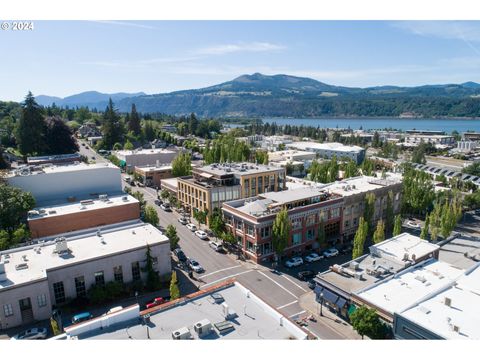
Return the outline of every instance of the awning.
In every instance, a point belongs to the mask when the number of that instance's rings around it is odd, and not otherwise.
[[[323,300],[328,302],[332,304],[335,304],[339,296],[325,288],[321,288],[323,287],[317,285],[314,290],[314,291],[317,295],[317,301],[321,301],[321,297],[320,294],[323,294]]]
[[[355,305],[353,304],[351,304],[348,310],[348,314],[349,316],[357,309]]]
[[[336,304],[340,309],[343,308],[347,301],[347,300],[341,297],[339,297],[336,303]]]

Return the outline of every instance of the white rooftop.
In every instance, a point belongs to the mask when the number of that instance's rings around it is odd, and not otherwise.
[[[307,151],[293,149],[289,149],[287,150],[277,151],[268,153],[269,160],[272,161],[291,160],[297,157],[308,157],[315,158],[316,154],[315,152]]]
[[[287,147],[292,148],[296,148],[302,150],[308,151],[323,150],[327,151],[348,152],[359,152],[364,150],[362,147],[353,145],[353,146],[344,145],[340,143],[333,142],[329,143],[321,143],[305,141],[298,142],[294,142],[287,145]]]
[[[161,154],[159,153],[170,154],[175,153],[175,151],[164,149],[157,148],[153,148],[151,149],[131,150],[120,150],[115,152],[115,154],[122,156],[140,155],[151,154]]]
[[[119,195],[108,196],[102,199],[98,198],[79,201],[71,203],[62,203],[36,208],[33,211],[29,212],[28,220],[30,221],[64,215],[101,209],[110,208],[127,204],[140,203],[137,199],[127,194],[117,194]]]
[[[480,264],[477,264],[471,271],[460,277],[452,286],[445,290],[439,292],[427,300],[418,303],[409,309],[401,313],[402,316],[419,325],[437,334],[446,339],[480,339],[480,313],[479,309],[480,299]],[[445,303],[445,299],[450,299],[450,306]]]
[[[381,257],[390,258],[398,262],[402,262],[404,258],[408,255],[408,259],[412,259],[413,255],[417,260],[439,249],[439,246],[431,243],[416,236],[406,233],[401,234],[374,245],[370,246],[370,254],[381,254]]]
[[[449,264],[434,259],[430,259],[405,270],[395,275],[394,277],[374,285],[361,291],[357,294],[360,298],[380,308],[393,315],[394,312],[400,312],[408,308],[414,303],[447,286],[464,273],[464,270],[459,269]]]
[[[341,181],[337,181],[333,183],[326,185],[324,189],[330,192],[345,196],[353,195],[371,191],[388,186],[401,183],[402,181],[402,176],[398,174],[391,173],[387,173],[386,179],[383,179],[371,176],[360,176],[346,179]]]
[[[61,164],[51,165],[27,166],[16,169],[10,172],[10,176],[25,176],[41,174],[59,173],[66,172],[72,172],[90,170],[103,168],[107,168],[118,169],[118,167],[109,162],[101,163],[93,163],[89,164],[81,162],[77,162],[72,164]]]
[[[159,166],[136,166],[135,169],[138,169],[144,172],[158,171],[167,170],[171,170],[173,166],[169,165],[161,165]]]
[[[101,228],[100,236],[97,235],[97,229],[91,229],[59,235],[53,237],[45,238],[38,244],[0,252],[0,258],[5,264],[6,281],[0,283],[0,290],[13,286],[45,278],[48,270],[62,267],[85,261],[131,250],[165,242],[169,242],[168,238],[152,225],[137,221],[131,221]],[[55,239],[60,236],[65,236],[69,252],[62,255],[53,252],[56,248]],[[16,270],[16,266],[24,263],[28,264],[28,268],[21,270]]]

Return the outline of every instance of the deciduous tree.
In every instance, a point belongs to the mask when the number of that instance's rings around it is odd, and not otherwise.
[[[272,245],[275,252],[280,259],[286,247],[287,247],[290,236],[291,227],[291,223],[289,219],[287,209],[283,209],[277,213],[276,217],[273,223],[272,232]]]

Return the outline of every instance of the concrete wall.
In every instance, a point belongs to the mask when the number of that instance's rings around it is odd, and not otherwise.
[[[79,197],[89,196],[91,194],[120,193],[122,189],[120,169],[115,167],[103,167],[97,168],[95,167],[90,169],[49,173],[43,173],[25,176],[17,176],[8,178],[8,183],[12,186],[31,192],[36,200],[38,206],[42,206],[50,201],[63,199],[66,201],[68,197],[74,196]]]
[[[85,229],[137,219],[140,217],[140,207],[138,202],[133,203],[124,203],[117,206],[92,210],[88,210],[80,211],[59,216],[51,216],[43,218],[35,218],[28,221],[29,228],[33,238],[37,238],[47,236]]]

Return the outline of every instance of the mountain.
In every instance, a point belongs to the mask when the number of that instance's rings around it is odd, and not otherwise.
[[[74,107],[87,106],[90,108],[95,108],[102,110],[107,104],[110,97],[115,103],[125,98],[147,95],[143,92],[133,93],[114,93],[112,94],[102,93],[95,91],[88,91],[62,98],[50,96],[42,95],[36,97],[37,102],[41,105],[46,106],[51,106],[54,102],[57,106],[66,107],[64,106]]]
[[[363,88],[346,87],[331,85],[309,78],[281,74],[277,75],[266,75],[255,73],[251,75],[242,75],[230,81],[204,88],[149,95],[143,94],[103,94],[95,92],[89,92],[71,96],[63,99],[59,102],[55,101],[57,105],[79,106],[84,105],[102,109],[111,96],[116,106],[122,112],[130,111],[131,104],[135,103],[138,111],[152,113],[156,112],[177,115],[195,113],[202,117],[359,117],[373,117],[398,116],[404,112],[412,113],[419,117],[480,117],[480,84],[475,83],[428,85],[414,87],[382,86]]]

